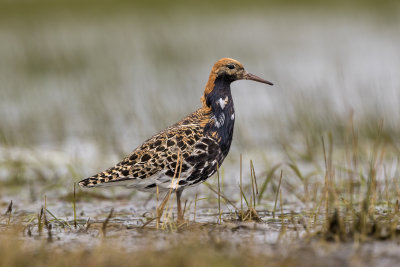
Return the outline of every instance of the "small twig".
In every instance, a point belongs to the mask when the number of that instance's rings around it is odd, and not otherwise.
[[[206,182],[202,183],[205,184],[209,189],[215,193],[220,195],[222,199],[223,199],[229,204],[236,210],[237,210],[237,208],[233,202],[229,200],[225,195],[224,197],[224,194],[220,192],[220,193],[209,184]]]
[[[255,208],[256,204],[256,195],[258,195],[258,188],[256,180],[255,172],[254,167],[252,160],[250,160],[250,166],[251,176],[252,192],[253,208]]]
[[[48,225],[50,225],[47,219],[46,212],[43,212],[43,217],[44,225],[46,228],[47,229],[50,227],[51,229],[51,226]]]
[[[171,181],[170,185],[170,189],[165,197],[161,207],[158,207],[157,217],[161,219],[163,215],[165,220],[162,221],[167,221],[167,220],[171,214],[169,214],[173,211],[169,208],[170,204],[169,201],[171,196],[174,189],[174,183],[177,178],[177,180],[175,184],[177,188],[178,182],[179,182],[181,173],[182,165],[183,160],[181,160],[179,151],[178,150],[177,157],[177,163],[175,169],[174,175]],[[167,205],[166,210],[165,214],[164,211],[166,205]],[[167,224],[163,223],[162,228]]]
[[[51,215],[54,219],[62,225],[62,227],[69,226],[67,227],[71,227],[68,222],[69,221],[64,221],[57,218],[50,210],[46,209],[45,211]]]
[[[74,221],[74,226],[76,230],[77,228],[77,223],[76,208],[76,184],[74,181],[73,188],[73,205]]]
[[[8,218],[8,222],[7,224],[9,225],[11,221],[12,211],[13,204],[12,200],[11,200],[8,206],[7,210],[4,215],[8,215],[9,216]]]
[[[257,180],[255,173],[254,165],[252,160],[250,161],[252,170],[254,177],[254,181],[255,185],[256,195],[260,194],[259,193],[258,187]]]
[[[325,137],[321,136],[321,140],[322,144],[324,158],[325,168],[325,184],[324,188],[325,198],[325,209],[326,223],[330,222],[329,221],[329,181],[328,182],[329,176],[329,168],[326,150],[325,145],[324,138]]]
[[[280,206],[281,214],[282,226],[284,223],[283,212],[282,197],[282,190],[279,190],[280,200]]]
[[[277,192],[276,194],[274,208],[273,213],[273,217],[275,220],[275,214],[276,208],[278,197],[280,190],[281,183],[283,174],[283,173],[282,169],[281,171],[278,187]]]
[[[114,209],[112,207],[110,211],[110,212],[106,219],[103,223],[102,228],[103,235],[105,238],[106,234],[106,231],[107,225],[113,214]]]
[[[144,228],[153,221],[156,220],[158,220],[158,217],[154,217],[156,218],[152,218],[146,222],[141,226],[142,230]]]
[[[39,235],[41,234],[43,227],[42,223],[43,211],[43,205],[42,207],[39,214],[38,215],[38,229]]]
[[[48,222],[46,212],[43,213],[44,224],[47,230],[48,234],[47,242],[48,240],[48,242],[52,242],[53,241],[52,236],[52,231],[51,233],[52,225],[52,224]]]

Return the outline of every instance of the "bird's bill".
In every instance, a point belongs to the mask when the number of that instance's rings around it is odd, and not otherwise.
[[[263,79],[253,74],[246,72],[244,76],[244,79],[249,80],[251,80],[267,84],[272,86],[273,84],[273,83]]]

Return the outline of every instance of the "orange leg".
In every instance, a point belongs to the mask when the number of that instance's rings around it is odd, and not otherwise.
[[[182,196],[183,189],[177,189],[176,191],[177,205],[178,217],[177,219],[178,223],[184,221],[184,216],[182,211],[181,202],[181,194]]]
[[[168,202],[170,196],[170,192],[167,192],[167,193],[163,200],[161,204],[157,209],[157,217],[158,222],[159,222],[163,214],[165,206]]]

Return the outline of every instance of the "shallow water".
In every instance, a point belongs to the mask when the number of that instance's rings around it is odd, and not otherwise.
[[[312,221],[311,211],[317,209],[319,204],[312,196],[322,197],[319,188],[324,184],[325,170],[321,144],[308,143],[309,135],[325,136],[328,145],[327,132],[334,132],[335,182],[344,183],[352,166],[351,154],[335,128],[346,127],[349,119],[377,128],[377,122],[383,119],[385,126],[392,130],[393,148],[398,142],[395,134],[399,132],[400,82],[397,71],[400,67],[400,60],[398,19],[358,13],[330,14],[272,10],[268,12],[251,10],[231,15],[211,14],[206,21],[201,14],[189,16],[177,11],[166,14],[156,20],[149,14],[130,13],[119,16],[39,18],[29,23],[13,20],[0,25],[0,169],[0,208],[5,211],[9,202],[13,201],[12,223],[32,221],[31,237],[25,228],[20,239],[41,243],[49,241],[47,229],[39,235],[35,218],[44,204],[57,220],[46,214],[52,225],[50,246],[62,248],[74,245],[94,247],[104,241],[122,243],[133,250],[139,250],[147,244],[155,244],[161,249],[185,240],[193,232],[207,239],[228,240],[233,246],[250,244],[264,253],[290,253],[290,246],[302,246],[332,262],[393,264],[398,258],[393,241],[352,244],[328,244],[321,249],[312,243],[304,245],[305,230],[303,220]],[[240,223],[236,221],[233,206],[221,202],[223,223],[218,224],[218,197],[204,185],[185,191],[183,198],[188,200],[186,217],[192,224],[182,229],[156,230],[155,220],[143,227],[154,216],[157,203],[155,196],[120,188],[109,188],[83,192],[77,188],[77,209],[79,229],[61,224],[73,224],[72,195],[74,182],[111,166],[151,135],[173,123],[196,109],[211,67],[216,60],[226,56],[240,60],[248,71],[274,82],[274,87],[243,81],[234,83],[232,87],[237,119],[232,149],[221,170],[222,192],[240,208],[239,178],[240,174],[239,154],[243,154],[244,194],[251,197],[249,160],[253,161],[259,186],[265,182],[271,169],[280,163],[256,208],[264,223]],[[381,158],[376,168],[377,189],[383,197],[388,187],[395,188],[399,176],[398,155],[394,152]],[[373,144],[363,149],[356,171],[366,174],[374,157]],[[283,172],[282,197],[277,199],[276,219],[272,216],[281,168]],[[104,239],[101,228],[111,209],[115,209]],[[325,221],[321,211],[314,223],[317,232]],[[288,165],[294,161],[304,177],[299,178]],[[6,215],[1,217],[1,231],[8,228]],[[309,147],[317,159],[307,159]],[[208,181],[215,189],[217,182],[214,176]],[[384,213],[386,205],[375,207],[380,213]],[[198,200],[194,219],[194,200],[197,193]],[[391,192],[393,203],[397,198],[396,192]],[[85,231],[89,217],[91,226]],[[364,176],[359,184],[366,184]],[[387,178],[391,184],[385,185]]]

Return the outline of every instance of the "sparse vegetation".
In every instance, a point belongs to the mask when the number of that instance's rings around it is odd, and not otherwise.
[[[400,174],[399,79],[391,72],[400,68],[398,60],[398,20],[394,17],[349,16],[345,13],[329,14],[314,12],[315,17],[305,16],[278,5],[271,9],[262,4],[257,10],[233,10],[227,15],[212,11],[206,21],[200,12],[186,18],[177,9],[172,15],[157,13],[157,20],[146,10],[124,10],[128,3],[115,7],[111,16],[82,9],[73,16],[78,4],[66,13],[61,11],[62,4],[17,17],[25,4],[10,4],[1,13],[12,12],[1,18],[0,31],[0,238],[0,266],[212,266],[263,266],[390,265],[398,262]],[[147,137],[192,111],[197,104],[205,82],[201,77],[207,77],[206,68],[222,55],[236,57],[253,71],[275,82],[277,86],[267,91],[241,84],[234,85],[233,93],[237,112],[237,120],[232,151],[216,175],[198,188],[184,191],[183,220],[178,223],[175,208],[175,195],[172,191],[161,209],[162,194],[150,195],[126,189],[112,188],[83,191],[74,186],[76,181],[114,163]],[[236,25],[234,34],[227,30],[228,25]]]

